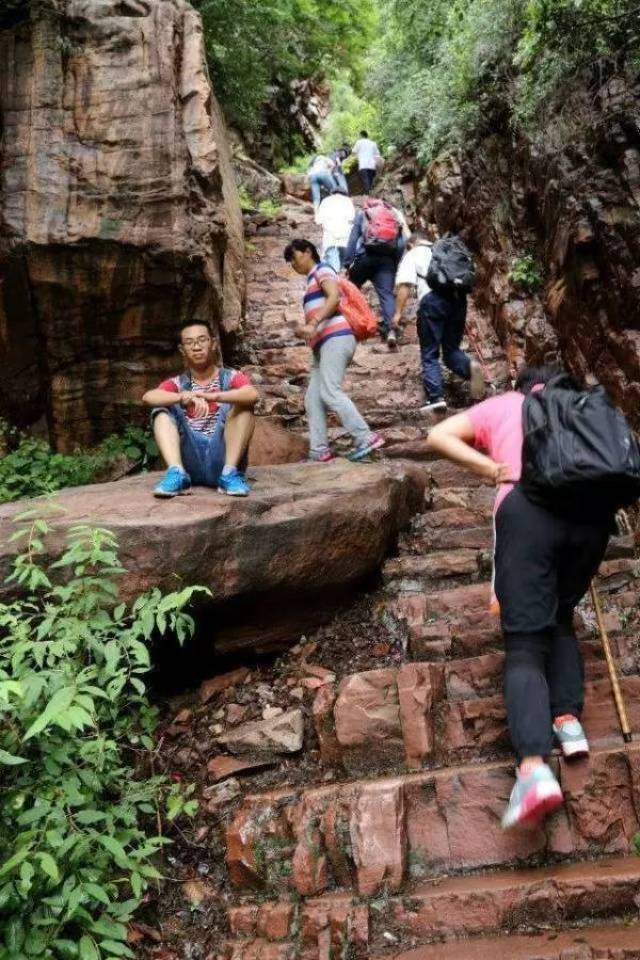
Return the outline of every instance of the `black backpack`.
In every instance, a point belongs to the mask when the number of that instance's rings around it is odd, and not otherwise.
[[[461,239],[453,234],[447,233],[433,245],[431,259],[426,279],[430,289],[443,294],[461,293],[465,294],[471,291],[475,283],[475,269],[471,253]]]
[[[523,406],[523,428],[524,434],[521,485],[522,490],[531,501],[566,516],[587,521],[596,516],[612,515],[616,510],[629,505],[640,496],[640,446],[625,417],[616,409],[604,388],[600,386],[584,391],[578,391],[567,374],[559,374],[548,382],[543,389],[527,394]]]

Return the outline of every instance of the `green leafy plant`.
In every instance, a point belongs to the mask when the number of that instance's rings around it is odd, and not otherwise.
[[[78,451],[73,454],[62,454],[54,452],[45,441],[23,435],[11,428],[6,428],[3,432],[9,447],[13,447],[0,461],[0,502],[10,502],[26,497],[32,497],[54,492],[63,488],[91,483],[104,478],[112,466],[122,457],[131,462],[128,470],[146,469],[158,453],[156,444],[149,432],[141,427],[129,426],[122,435],[109,436],[94,450]]]
[[[119,562],[115,537],[107,530],[78,524],[68,531],[63,555],[45,568],[47,538],[51,531],[50,522],[27,513],[16,536],[25,544],[7,581],[21,596],[0,606],[0,851],[0,960],[23,958],[103,960],[135,956],[127,945],[127,925],[149,882],[161,876],[154,860],[167,840],[159,834],[160,810],[167,805],[169,818],[194,811],[191,795],[168,785],[161,776],[144,776],[138,756],[152,750],[156,710],[149,705],[144,678],[150,667],[148,643],[152,633],[172,631],[181,641],[191,634],[194,622],[186,610],[198,586],[163,596],[156,588],[129,605],[119,601],[117,584],[124,571]]]
[[[535,292],[541,288],[543,281],[541,270],[539,265],[532,255],[524,255],[513,260],[511,268],[508,274],[509,280],[520,287],[529,292]]]
[[[368,93],[379,100],[382,135],[389,142],[400,144],[411,143],[426,163],[445,151],[467,146],[482,136],[517,131],[538,142],[571,142],[576,123],[589,126],[589,118],[577,117],[572,93],[592,99],[611,76],[636,76],[640,62],[640,11],[636,0],[413,0],[380,0],[380,18],[386,27],[373,47],[368,70],[370,81]]]
[[[252,212],[256,211],[267,217],[272,218],[276,217],[282,208],[281,204],[275,200],[269,198],[257,200],[253,198],[244,184],[239,187],[240,206],[242,210],[246,212]]]

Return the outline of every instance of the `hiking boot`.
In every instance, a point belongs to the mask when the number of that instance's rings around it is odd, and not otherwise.
[[[584,729],[578,719],[572,715],[563,715],[555,719],[553,723],[553,730],[563,754],[567,758],[583,757],[589,755],[589,746]]]
[[[174,465],[168,468],[162,478],[153,490],[153,495],[158,498],[171,498],[177,495],[183,495],[191,492],[191,480],[189,476],[183,468]]]
[[[473,400],[482,400],[486,391],[486,387],[481,367],[475,360],[471,360],[470,379],[470,395]]]
[[[382,447],[385,443],[384,438],[378,434],[371,434],[367,441],[361,446],[356,448],[348,455],[348,459],[352,461],[359,461],[374,451]]]
[[[502,830],[516,828],[534,829],[543,819],[561,806],[563,802],[562,790],[552,771],[547,764],[542,763],[522,773],[518,770],[516,774],[517,779],[512,791],[509,802],[502,819]]]
[[[447,402],[442,398],[429,401],[418,409],[420,413],[441,412],[445,412],[447,409]]]
[[[395,330],[391,330],[387,336],[387,345],[389,350],[393,351],[397,350],[397,336]]]
[[[218,480],[218,492],[232,496],[241,497],[248,496],[251,489],[243,473],[235,468],[226,474],[221,474]]]
[[[328,447],[318,453],[309,455],[303,462],[310,463],[328,463],[334,461],[336,458],[332,451]]]

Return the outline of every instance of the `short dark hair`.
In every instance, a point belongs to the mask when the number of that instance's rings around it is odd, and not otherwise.
[[[368,132],[365,130],[361,130],[359,134],[360,137],[364,138],[368,138]]]
[[[310,241],[304,238],[295,238],[287,244],[284,250],[284,257],[285,261],[290,263],[293,259],[294,252],[310,253],[315,263],[319,263],[321,259],[317,247]]]
[[[528,366],[521,369],[517,376],[514,386],[516,390],[526,395],[531,392],[534,386],[548,383],[552,378],[561,374],[568,377],[574,389],[579,389],[579,385],[575,379],[569,376],[563,368],[556,364],[548,364],[539,366]]]
[[[197,325],[205,327],[212,338],[213,338],[213,329],[208,320],[193,319],[191,320],[186,320],[181,323],[178,332],[178,338],[181,339],[182,332],[189,327]]]

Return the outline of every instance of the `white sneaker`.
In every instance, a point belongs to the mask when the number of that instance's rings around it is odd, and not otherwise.
[[[481,367],[475,360],[471,360],[470,383],[470,395],[473,400],[482,400],[486,391],[486,386]]]
[[[447,410],[447,402],[443,399],[439,399],[428,402],[419,408],[419,413],[439,412],[443,412]]]

